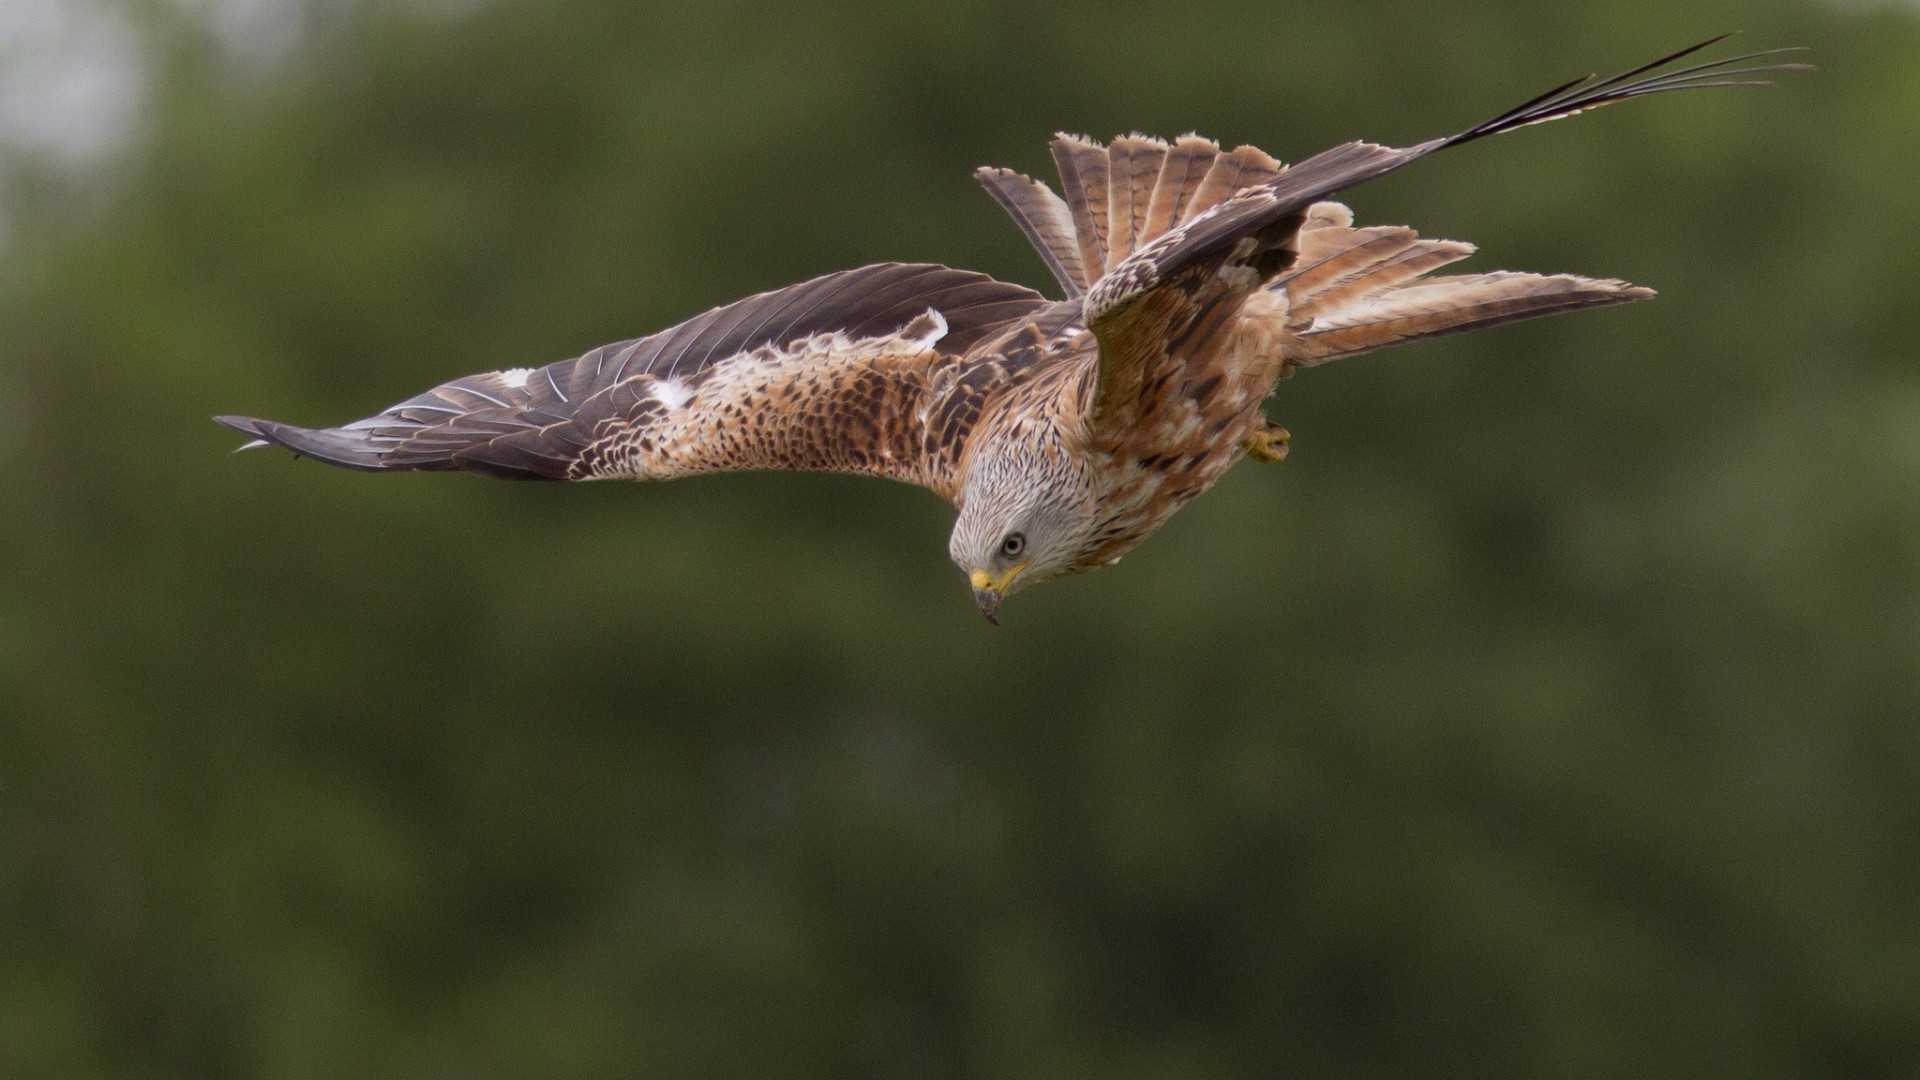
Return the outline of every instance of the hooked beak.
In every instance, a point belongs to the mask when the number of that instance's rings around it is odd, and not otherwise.
[[[975,602],[990,625],[998,626],[997,611],[1012,581],[1027,564],[1022,563],[1009,569],[997,579],[984,570],[975,570],[969,575]]]

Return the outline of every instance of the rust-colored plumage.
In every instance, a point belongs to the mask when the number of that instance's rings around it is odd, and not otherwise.
[[[1354,227],[1350,211],[1326,197],[1446,147],[1653,92],[1748,83],[1739,76],[1798,65],[1735,66],[1759,53],[1655,74],[1710,41],[1609,80],[1573,82],[1460,134],[1400,149],[1350,142],[1288,167],[1250,146],[1227,151],[1193,134],[1168,142],[1132,134],[1105,144],[1063,134],[1052,143],[1062,191],[1004,169],[980,169],[979,179],[1025,233],[1067,297],[1053,302],[1024,287],[937,265],[883,264],[837,273],[719,307],[675,327],[544,367],[465,376],[342,428],[306,429],[243,416],[218,419],[255,439],[339,466],[373,471],[462,470],[515,480],[656,479],[751,469],[834,471],[887,477],[929,487],[960,510],[949,548],[990,619],[1006,593],[1043,579],[1111,564],[1246,454],[1277,461],[1286,435],[1263,418],[1260,405],[1285,373],[1387,345],[1653,295],[1618,280],[1508,272],[1430,276],[1474,251],[1465,243],[1422,239],[1407,227]]]

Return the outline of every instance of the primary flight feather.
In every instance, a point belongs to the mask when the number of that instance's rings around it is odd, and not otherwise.
[[[1046,579],[1112,564],[1245,455],[1272,462],[1285,456],[1288,433],[1264,419],[1260,405],[1289,371],[1403,342],[1654,295],[1619,280],[1509,272],[1431,276],[1474,251],[1470,244],[1423,239],[1404,226],[1355,228],[1350,210],[1325,198],[1444,148],[1654,92],[1752,83],[1751,75],[1803,65],[1740,65],[1767,52],[1667,70],[1717,38],[1606,80],[1578,79],[1459,134],[1402,148],[1352,141],[1289,167],[1250,146],[1227,151],[1192,134],[1170,143],[1133,134],[1107,144],[1063,134],[1052,143],[1062,191],[1008,170],[983,168],[976,175],[1025,233],[1067,296],[1060,302],[977,273],[924,264],[882,264],[839,272],[722,306],[672,328],[543,367],[464,376],[341,428],[308,429],[249,417],[216,418],[251,438],[335,465],[368,471],[461,470],[512,480],[662,479],[735,470],[835,471],[888,477],[928,487],[959,509],[949,548],[990,622],[1007,594]]]

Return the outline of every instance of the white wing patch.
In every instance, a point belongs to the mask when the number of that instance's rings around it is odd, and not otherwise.
[[[680,409],[693,395],[693,390],[687,383],[674,379],[661,379],[655,381],[650,389],[652,397],[670,410]]]
[[[499,373],[499,378],[502,385],[508,388],[515,389],[523,388],[533,372],[531,368],[517,368],[507,370]]]
[[[915,318],[894,335],[901,345],[913,352],[922,352],[930,349],[948,333],[949,325],[944,316],[936,309],[929,307],[922,315]]]

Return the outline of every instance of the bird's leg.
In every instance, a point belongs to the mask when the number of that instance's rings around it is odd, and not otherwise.
[[[1251,458],[1264,463],[1273,463],[1283,461],[1288,453],[1290,435],[1287,430],[1263,418],[1261,425],[1242,439],[1241,444]]]

